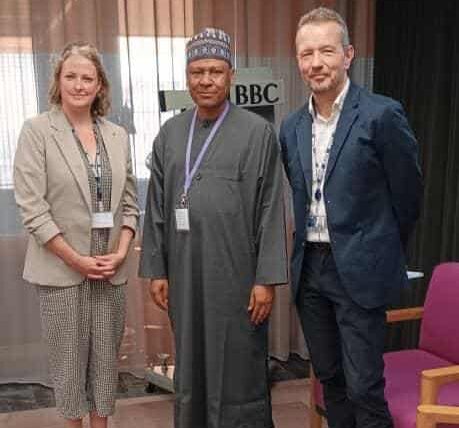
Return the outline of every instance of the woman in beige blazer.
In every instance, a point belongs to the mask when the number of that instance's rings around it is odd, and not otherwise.
[[[89,412],[91,428],[107,427],[107,417],[113,413],[117,386],[117,356],[124,329],[125,298],[124,287],[127,281],[127,256],[137,225],[139,211],[137,206],[135,179],[133,175],[127,134],[122,128],[103,118],[109,107],[109,84],[96,49],[87,43],[77,42],[65,47],[56,65],[50,95],[51,110],[25,122],[19,138],[14,167],[15,197],[30,237],[25,259],[24,278],[37,287],[40,303],[43,332],[49,346],[50,364],[58,410],[66,420],[67,427],[82,427],[82,418]]]

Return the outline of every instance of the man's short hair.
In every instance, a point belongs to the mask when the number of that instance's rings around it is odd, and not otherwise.
[[[340,14],[334,10],[329,8],[323,7],[319,7],[312,10],[300,18],[297,29],[297,33],[304,25],[313,24],[329,22],[336,22],[340,27],[342,35],[342,41],[343,47],[349,46],[350,42],[348,29],[346,23]]]

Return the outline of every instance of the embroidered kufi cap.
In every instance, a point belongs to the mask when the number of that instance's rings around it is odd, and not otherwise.
[[[187,64],[195,60],[211,58],[212,59],[221,59],[227,61],[231,67],[232,65],[231,50],[231,45],[230,36],[222,30],[213,28],[205,28],[203,31],[193,36],[188,42],[186,46],[186,50]]]

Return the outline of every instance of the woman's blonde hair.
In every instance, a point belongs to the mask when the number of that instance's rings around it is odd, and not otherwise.
[[[100,87],[99,91],[91,106],[91,113],[93,117],[101,116],[105,116],[110,108],[110,86],[98,52],[96,48],[88,42],[80,41],[67,44],[61,53],[54,67],[53,79],[49,91],[49,101],[51,105],[61,105],[61,99],[60,86],[59,82],[63,64],[71,55],[79,55],[87,59],[92,62],[96,69]]]

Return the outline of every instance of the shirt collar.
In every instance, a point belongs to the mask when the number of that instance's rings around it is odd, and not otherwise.
[[[332,117],[337,112],[342,110],[344,103],[344,101],[349,90],[350,84],[350,79],[346,76],[346,81],[344,86],[340,93],[338,95],[333,103],[332,110]],[[316,117],[316,113],[314,105],[313,97],[312,93],[309,98],[308,106],[309,112],[314,119]]]

